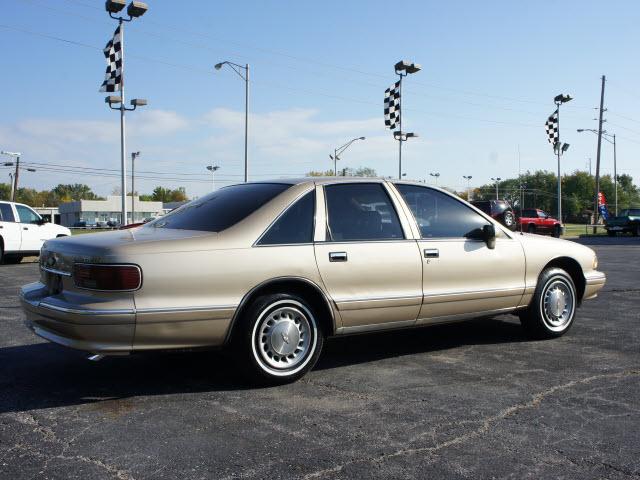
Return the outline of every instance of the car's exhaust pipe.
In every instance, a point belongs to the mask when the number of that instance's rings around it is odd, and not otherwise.
[[[93,362],[97,362],[101,360],[105,357],[105,355],[99,354],[92,354],[94,355],[89,355],[87,358],[88,360]]]

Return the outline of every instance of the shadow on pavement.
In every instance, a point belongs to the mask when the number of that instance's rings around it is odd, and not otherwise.
[[[108,357],[97,363],[88,361],[83,353],[48,343],[0,348],[0,413],[76,405],[141,396],[212,391],[242,390],[249,388],[227,356],[215,351],[170,352],[137,354],[125,357]],[[337,368],[394,357],[444,350],[466,345],[511,343],[525,341],[519,323],[492,319],[390,332],[335,338],[328,340],[316,369],[321,370]],[[516,317],[504,317],[506,321]]]

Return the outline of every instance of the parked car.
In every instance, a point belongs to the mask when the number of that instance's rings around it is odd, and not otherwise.
[[[45,240],[70,235],[70,230],[60,225],[48,223],[30,207],[24,204],[5,201],[0,201],[0,263],[19,263],[24,256],[38,255]]]
[[[113,228],[117,228],[121,225],[120,224],[118,221],[110,220],[108,221],[107,222],[107,226]]]
[[[518,219],[518,224],[521,231],[525,231],[529,233],[546,234],[550,234],[556,237],[560,237],[563,231],[563,227],[560,221],[552,217],[547,213],[539,209],[523,209],[521,215]]]
[[[73,225],[74,228],[86,228],[87,226],[87,222],[85,221],[76,221]]]
[[[597,258],[592,249],[572,242],[512,232],[484,213],[447,191],[417,183],[353,177],[333,177],[249,183],[224,187],[140,227],[46,241],[40,258],[41,281],[22,287],[21,300],[29,328],[45,339],[98,356],[150,350],[201,347],[227,347],[247,373],[266,383],[285,383],[299,378],[316,364],[326,336],[332,336],[428,325],[511,312],[518,314],[526,332],[537,338],[559,337],[572,326],[577,308],[584,299],[594,298],[605,282],[605,275],[597,270]]]
[[[640,208],[631,208],[620,211],[620,215],[610,218],[606,221],[605,228],[609,236],[614,236],[620,233],[630,233],[636,236],[640,236]]]
[[[471,204],[493,218],[512,231],[516,229],[516,217],[510,203],[504,200],[487,200],[485,201],[472,201]]]

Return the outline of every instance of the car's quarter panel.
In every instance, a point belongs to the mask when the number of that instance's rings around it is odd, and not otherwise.
[[[189,346],[219,345],[223,343],[235,312],[245,295],[255,287],[271,279],[282,277],[295,277],[307,279],[317,285],[321,282],[315,262],[313,244],[278,246],[260,246],[231,249],[173,252],[136,256],[136,261],[144,273],[144,286],[135,293],[137,324],[134,345],[135,349],[158,348],[173,348]]]
[[[458,238],[444,239],[419,240],[419,245],[424,265],[423,272],[424,298],[419,317],[418,323],[436,323],[451,317],[487,312],[505,311],[516,308],[519,304],[525,289],[525,259],[522,247],[519,242],[509,238],[497,238],[495,248],[490,250],[484,241]]]

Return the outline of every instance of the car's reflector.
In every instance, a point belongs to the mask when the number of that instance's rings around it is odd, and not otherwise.
[[[140,288],[142,280],[140,267],[133,265],[122,265],[94,264],[76,263],[74,266],[74,271],[73,275],[76,287],[97,290],[118,291],[135,290]]]

